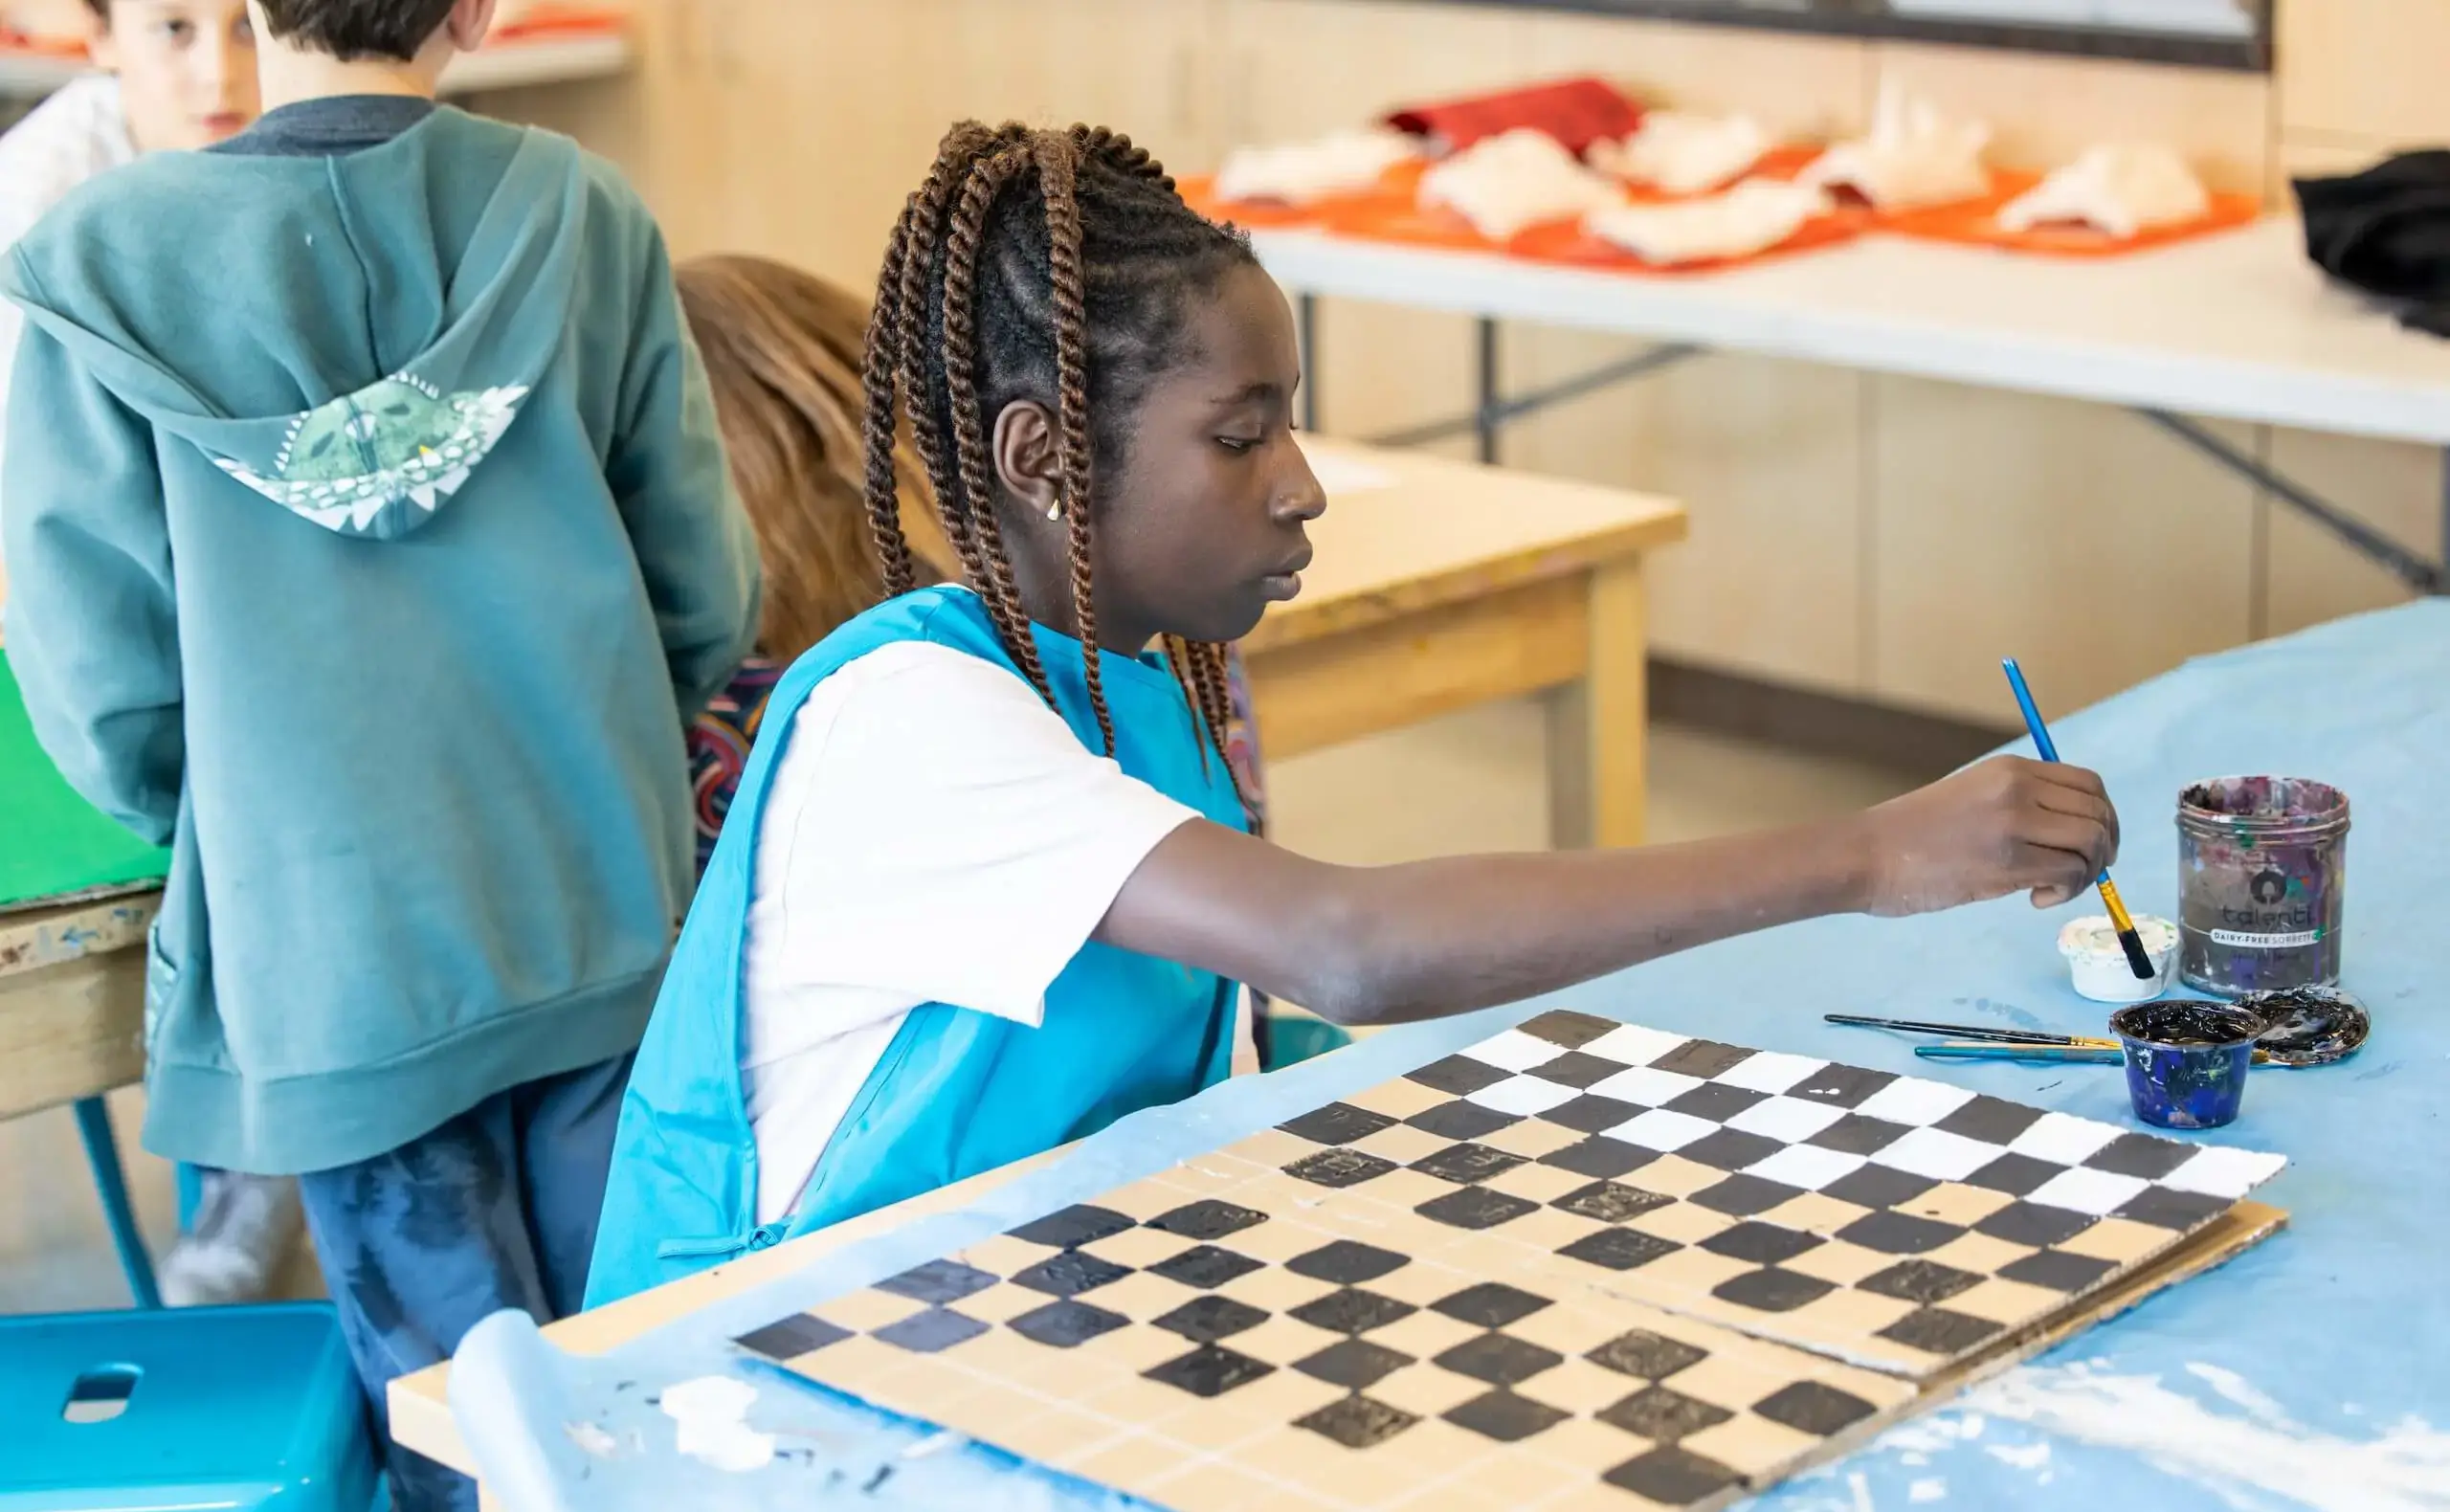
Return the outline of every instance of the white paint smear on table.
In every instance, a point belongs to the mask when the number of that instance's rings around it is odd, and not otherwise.
[[[1968,1392],[1957,1407],[1892,1429],[1864,1451],[1865,1456],[1892,1456],[1902,1467],[1927,1464],[1931,1456],[1982,1440],[1993,1417],[2081,1445],[2131,1452],[2164,1473],[2200,1486],[2238,1512],[2272,1512],[2290,1505],[2324,1512],[2450,1512],[2450,1434],[2411,1414],[2368,1439],[2351,1439],[2299,1424],[2275,1399],[2235,1372],[2198,1363],[2185,1368],[2218,1400],[2213,1403],[2164,1385],[2158,1375],[2122,1375],[2097,1363],[2020,1368]],[[1981,1444],[1991,1457],[2046,1486],[2055,1477],[2049,1442]],[[1816,1512],[1862,1512],[1864,1479],[1843,1461],[1823,1477],[1843,1476],[1843,1488],[1801,1503]],[[1911,1482],[1907,1500],[1921,1503],[1946,1492],[1945,1482],[1923,1477]]]
[[[774,1437],[747,1427],[745,1416],[758,1395],[756,1389],[727,1376],[711,1375],[679,1383],[662,1391],[659,1410],[677,1423],[677,1452],[721,1470],[742,1474],[762,1468],[774,1458]]]

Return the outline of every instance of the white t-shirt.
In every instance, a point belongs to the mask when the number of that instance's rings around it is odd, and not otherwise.
[[[104,75],[78,78],[56,92],[0,138],[0,252],[13,246],[42,216],[86,180],[132,161],[137,154],[123,117],[118,80]],[[4,441],[9,387],[25,317],[14,301],[0,298],[0,441]],[[0,568],[0,598],[6,598],[5,570]]]
[[[774,1222],[793,1208],[833,1132],[912,1008],[940,1001],[1036,1027],[1050,985],[1092,935],[1130,875],[1164,836],[1199,814],[1087,749],[1026,681],[987,660],[931,642],[890,643],[850,661],[822,681],[797,712],[761,821],[745,954],[744,1089],[759,1160],[758,1222]]]

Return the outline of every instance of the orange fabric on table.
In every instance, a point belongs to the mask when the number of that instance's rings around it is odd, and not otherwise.
[[[1908,212],[1883,221],[1883,228],[1915,238],[2059,256],[2102,257],[2124,256],[2253,224],[2262,213],[2261,201],[2251,194],[2215,193],[2206,213],[2187,221],[2145,229],[2132,237],[2119,238],[2093,227],[2075,223],[2046,224],[2016,232],[2000,225],[1997,215],[2009,204],[2040,184],[2042,175],[2020,171],[1995,171],[1993,194],[1981,200]]]
[[[1177,189],[1188,206],[1209,219],[1257,229],[1282,229],[1326,225],[1336,214],[1374,206],[1400,208],[1412,206],[1426,164],[1415,160],[1392,166],[1373,188],[1361,193],[1331,197],[1302,206],[1268,200],[1224,200],[1215,195],[1214,175],[1188,176],[1177,181]]]

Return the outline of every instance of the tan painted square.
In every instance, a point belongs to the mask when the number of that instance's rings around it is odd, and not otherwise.
[[[1221,1342],[1227,1347],[1278,1367],[1287,1366],[1331,1345],[1339,1337],[1281,1314]]]
[[[1054,1402],[1004,1430],[1005,1442],[1024,1446],[1031,1458],[1051,1462],[1085,1458],[1092,1446],[1103,1445],[1117,1436],[1113,1424],[1101,1417],[1073,1407]]]
[[[1909,1402],[1918,1394],[1918,1388],[1896,1378],[1834,1361],[1820,1360],[1797,1360],[1795,1378],[1817,1380],[1836,1389],[1846,1391],[1885,1411]]]
[[[1473,1337],[1483,1330],[1425,1308],[1363,1336],[1370,1342],[1426,1360]]]
[[[1586,1416],[1555,1425],[1519,1445],[1520,1456],[1588,1477],[1593,1477],[1645,1450],[1649,1441]]]
[[[1315,1153],[1325,1146],[1278,1128],[1269,1128],[1227,1146],[1229,1153],[1254,1164],[1270,1168],[1278,1168]]]
[[[1168,1171],[1155,1175],[1098,1196],[1093,1204],[1121,1213],[1138,1222],[1145,1222],[1192,1199],[1184,1190],[1169,1183]]]
[[[1687,1197],[1724,1181],[1727,1173],[1674,1154],[1666,1154],[1617,1180],[1666,1196]]]
[[[863,1334],[901,1321],[925,1309],[926,1303],[873,1289],[864,1289],[822,1303],[810,1311],[828,1322]]]
[[[1459,1142],[1451,1138],[1432,1134],[1426,1130],[1399,1123],[1351,1143],[1345,1147],[1362,1151],[1407,1166],[1452,1146]]]
[[[1769,1478],[1775,1471],[1817,1451],[1823,1441],[1772,1421],[1742,1412],[1734,1418],[1685,1437],[1682,1446],[1753,1477]]]
[[[1076,1300],[1145,1323],[1191,1299],[1196,1292],[1154,1274],[1138,1272],[1101,1287],[1080,1294]],[[1057,1301],[1049,1296],[1044,1301]]]
[[[1607,1227],[1598,1221],[1557,1209],[1545,1207],[1540,1212],[1526,1214],[1490,1231],[1511,1244],[1552,1255],[1567,1245]]]
[[[1916,1309],[1917,1303],[1843,1287],[1780,1318],[1795,1319],[1805,1328],[1816,1331],[1819,1337],[1843,1339],[1874,1335]],[[1776,1328],[1774,1321],[1768,1325]]]
[[[1540,1203],[1547,1204],[1590,1185],[1591,1178],[1557,1167],[1532,1163],[1515,1167],[1492,1178],[1484,1185],[1491,1189]]]
[[[1670,1297],[1679,1291],[1706,1296],[1714,1287],[1739,1275],[1758,1268],[1752,1264],[1688,1246],[1616,1278],[1616,1284],[1646,1297]]]
[[[2056,1247],[2074,1254],[2127,1264],[2139,1262],[2176,1242],[2180,1236],[2171,1231],[2110,1216]]]
[[[1432,1478],[1457,1475],[1489,1458],[1500,1447],[1488,1439],[1431,1415],[1381,1447],[1382,1451],[1399,1446],[1405,1473],[1424,1480]],[[1465,1381],[1474,1390],[1462,1399],[1487,1391],[1481,1383]]]
[[[1936,1263],[1944,1264],[1984,1276],[1992,1275],[2002,1267],[2036,1252],[2032,1247],[2011,1243],[1983,1234],[1969,1233],[1918,1257]]]
[[[1383,1494],[1389,1479],[1388,1462],[1373,1452],[1356,1452],[1309,1430],[1281,1426],[1270,1434],[1243,1444],[1236,1452],[1236,1460],[1331,1506],[1368,1508]]]
[[[1059,1253],[1056,1248],[1024,1241],[1006,1234],[995,1234],[954,1252],[950,1258],[998,1276],[1007,1278]]]
[[[1214,1242],[1218,1247],[1267,1264],[1279,1264],[1332,1242],[1335,1235],[1311,1227],[1306,1215],[1299,1217],[1276,1213],[1268,1222],[1249,1227]]]
[[[1622,1226],[1660,1237],[1690,1245],[1721,1234],[1741,1220],[1691,1203],[1681,1202],[1637,1215]]]
[[[1179,1335],[1146,1324],[1139,1324],[1104,1335],[1081,1348],[1093,1348],[1125,1368],[1134,1371],[1144,1371],[1189,1351],[1193,1345]]]
[[[1258,1173],[1251,1162],[1225,1159],[1213,1152],[1169,1168],[1162,1173],[1164,1181],[1189,1194],[1181,1200],[1186,1203],[1203,1197],[1219,1196]]]
[[[1185,1465],[1169,1476],[1151,1482],[1147,1495],[1179,1512],[1240,1512],[1266,1505],[1278,1490],[1271,1482],[1234,1463],[1230,1458],[1221,1457],[1216,1461]]]
[[[1450,1095],[1402,1077],[1339,1099],[1349,1105],[1402,1120],[1456,1100]]]
[[[1645,1512],[1659,1504],[1594,1479],[1589,1486],[1569,1489],[1536,1504],[1536,1512]],[[1627,1436],[1629,1442],[1641,1445],[1647,1441]]]
[[[1423,1307],[1474,1284],[1476,1279],[1471,1274],[1437,1261],[1417,1260],[1365,1283],[1366,1289]]]
[[[985,1323],[1000,1323],[1052,1301],[1045,1294],[1006,1283],[993,1286],[962,1300],[955,1305],[960,1312]]]
[[[910,1353],[865,1336],[842,1340],[813,1357],[812,1371],[827,1381],[857,1388],[863,1384],[883,1382],[911,1359]]]
[[[1994,1278],[1941,1303],[1951,1310],[2007,1324],[2017,1324],[2039,1317],[2060,1306],[2066,1300],[2065,1295],[2054,1290]]]
[[[1568,1468],[1521,1454],[1503,1454],[1468,1470],[1459,1479],[1459,1484],[1477,1494],[1481,1507],[1520,1507],[1589,1483],[1591,1474],[1579,1468]],[[1570,1425],[1560,1424],[1551,1434]]]
[[[1107,1419],[1128,1425],[1143,1426],[1155,1423],[1180,1410],[1182,1394],[1178,1390],[1148,1379],[1135,1372],[1122,1375],[1086,1390],[1079,1399],[1079,1406]]]
[[[1327,1190],[1270,1168],[1256,1173],[1235,1187],[1216,1194],[1218,1199],[1269,1215],[1269,1222],[1301,1222],[1315,1216],[1330,1194]],[[1217,1241],[1230,1247],[1232,1241],[1267,1224],[1252,1226]]]
[[[1526,1250],[1508,1234],[1511,1223],[1491,1230],[1465,1233],[1438,1252],[1441,1262],[1471,1275],[1500,1279],[1514,1277],[1524,1268]]]
[[[1899,1205],[1896,1211],[1916,1216],[1971,1227],[2016,1200],[2009,1194],[1954,1183],[1943,1183],[1910,1201]]]
[[[1739,1412],[1793,1378],[1779,1355],[1734,1339],[1712,1350],[1706,1357],[1669,1377],[1665,1383],[1681,1393]],[[1642,1383],[1629,1380],[1629,1391],[1640,1390]],[[1694,1340],[1699,1347],[1711,1347],[1708,1340]]]
[[[1029,1381],[1053,1367],[1058,1356],[1078,1351],[1056,1351],[1009,1329],[997,1327],[934,1356],[914,1358],[947,1361],[980,1377]]]
[[[1299,1213],[1300,1221],[1331,1236],[1350,1238],[1404,1253],[1419,1253],[1405,1244],[1424,1231],[1437,1231],[1437,1226],[1406,1210],[1365,1201],[1340,1200]]]
[[[1198,1449],[1229,1456],[1236,1446],[1266,1436],[1282,1425],[1243,1410],[1235,1403],[1239,1391],[1217,1398],[1202,1398],[1175,1390],[1171,1392],[1181,1406],[1150,1425],[1154,1433]]]
[[[1758,1215],[1761,1220],[1793,1229],[1823,1235],[1831,1235],[1874,1211],[1817,1192],[1806,1192]]]
[[[1424,1362],[1400,1368],[1372,1385],[1365,1394],[1390,1405],[1429,1419],[1488,1390],[1487,1385]],[[1407,1430],[1397,1441],[1413,1439],[1416,1430]],[[1418,1354],[1417,1350],[1407,1348],[1405,1352]],[[1373,1335],[1370,1342],[1383,1342]]]
[[[1573,1354],[1569,1346],[1548,1345],[1567,1353],[1567,1358],[1557,1366],[1538,1373],[1521,1388],[1524,1391],[1549,1405],[1586,1416],[1615,1403],[1641,1384]],[[1520,1324],[1507,1332],[1519,1332]],[[1584,1335],[1586,1346],[1592,1336]]]
[[[1294,1370],[1281,1367],[1266,1376],[1236,1389],[1229,1398],[1241,1412],[1287,1426],[1296,1419],[1324,1407],[1347,1394],[1343,1389]],[[1239,1335],[1225,1341],[1226,1345],[1281,1366],[1314,1351],[1315,1347],[1284,1352],[1286,1359],[1279,1360],[1276,1352],[1241,1348],[1246,1335]]]
[[[1781,1263],[1784,1268],[1843,1285],[1850,1285],[1895,1264],[1902,1258],[1841,1241],[1822,1245]]]
[[[963,1422],[953,1426],[998,1443],[1002,1425],[1019,1423],[1048,1405],[1045,1397],[1009,1383],[989,1381],[980,1383],[974,1391],[961,1400],[958,1413]]]
[[[1504,1332],[1525,1342],[1575,1357],[1627,1329],[1622,1307],[1604,1308],[1585,1305],[1576,1300],[1569,1300],[1531,1314],[1506,1326]],[[1546,1282],[1527,1279],[1522,1284],[1548,1295]]]
[[[1183,1462],[1180,1447],[1142,1433],[1112,1443],[1084,1457],[1075,1469],[1083,1478],[1122,1491],[1142,1494],[1161,1479],[1178,1472]]]
[[[1332,1281],[1303,1276],[1281,1267],[1271,1266],[1240,1275],[1215,1289],[1217,1293],[1272,1312],[1282,1313],[1311,1301],[1338,1289]],[[1185,1300],[1195,1294],[1178,1285],[1174,1289]]]
[[[1420,1205],[1461,1190],[1459,1186],[1417,1170],[1398,1169],[1346,1190],[1345,1196],[1409,1213]]]
[[[1173,1257],[1193,1247],[1198,1241],[1161,1230],[1140,1227],[1110,1235],[1080,1247],[1083,1252],[1136,1270],[1149,1267]]]
[[[1538,1119],[1526,1119],[1482,1137],[1479,1143],[1535,1161],[1542,1157],[1581,1142],[1586,1136],[1577,1131]]]

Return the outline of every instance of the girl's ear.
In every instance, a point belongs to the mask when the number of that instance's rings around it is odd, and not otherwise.
[[[1057,419],[1049,410],[1035,400],[1022,399],[1010,402],[996,416],[991,441],[991,457],[1001,488],[1034,514],[1051,521],[1058,517],[1060,464]]]

